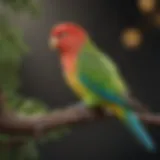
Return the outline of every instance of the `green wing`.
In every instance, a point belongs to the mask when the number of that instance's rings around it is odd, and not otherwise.
[[[89,42],[88,42],[79,55],[77,65],[78,76],[81,82],[88,88],[92,91],[95,92],[95,87],[101,91],[101,93],[99,92],[96,93],[100,95],[100,97],[103,90],[104,95],[105,94],[109,94],[108,93],[113,95],[122,96],[129,92],[128,89],[128,88],[119,71],[116,65],[111,59],[109,56],[105,55],[101,52]],[[87,82],[88,80],[88,84]]]

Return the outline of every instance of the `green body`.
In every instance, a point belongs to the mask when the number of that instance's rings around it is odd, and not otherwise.
[[[77,60],[77,67],[76,65],[77,71],[77,78],[80,82],[87,90],[87,94],[83,97],[82,97],[85,103],[89,106],[93,106],[97,104],[108,107],[112,110],[113,114],[119,119],[136,135],[140,142],[144,144],[147,148],[147,149],[152,150],[155,148],[154,144],[151,139],[144,127],[141,123],[138,118],[134,113],[131,104],[129,104],[127,99],[126,98],[129,92],[129,90],[116,65],[113,61],[108,55],[104,55],[94,44],[92,41],[88,40],[78,55]]]

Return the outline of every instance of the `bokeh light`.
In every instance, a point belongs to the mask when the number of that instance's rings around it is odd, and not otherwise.
[[[128,48],[137,48],[142,42],[142,34],[140,30],[135,28],[130,28],[126,29],[122,32],[121,37],[121,41],[124,46]]]
[[[155,13],[152,19],[153,21],[154,26],[160,28],[160,12],[156,13]]]
[[[153,12],[156,8],[156,0],[137,0],[137,5],[141,12],[145,13],[149,13]]]

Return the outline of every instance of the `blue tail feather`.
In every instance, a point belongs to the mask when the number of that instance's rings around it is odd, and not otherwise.
[[[81,74],[80,77],[79,76],[81,82],[88,88],[97,95],[108,102],[112,102],[117,105],[122,107],[119,108],[123,108],[124,111],[127,108],[131,108],[129,104],[122,98],[109,91],[109,90],[95,81],[94,83],[92,78],[91,80],[87,75]],[[154,143],[141,122],[135,114],[131,111],[128,111],[128,109],[125,113],[125,119],[123,120],[126,124],[138,139],[147,149],[147,150],[151,151],[155,151],[156,147]],[[119,117],[120,120],[122,120],[122,117]]]
[[[154,152],[156,149],[156,147],[152,139],[147,132],[144,126],[140,121],[136,115],[132,112],[128,112],[126,116],[126,121],[124,121],[128,124],[127,125],[130,129],[135,135],[138,139],[146,148],[148,150],[152,152]]]

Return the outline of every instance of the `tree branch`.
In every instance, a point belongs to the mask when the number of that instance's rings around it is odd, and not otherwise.
[[[2,111],[0,115],[0,131],[1,133],[5,133],[11,135],[21,135],[34,136],[34,137],[38,135],[41,136],[41,133],[44,133],[50,130],[66,125],[74,124],[96,120],[106,117],[101,109],[92,110],[90,109],[85,108],[85,106],[81,106],[75,107],[75,106],[64,108],[66,109],[60,109],[44,115],[38,116],[28,116],[26,117],[13,112],[13,111],[5,109],[4,106],[4,100],[0,95],[0,106],[2,110]],[[143,122],[154,125],[160,125],[160,114],[153,114],[149,112],[139,113],[141,112],[136,112],[137,115]],[[12,141],[16,141],[14,140],[12,139]]]
[[[160,126],[160,114],[146,113],[137,113],[139,112],[136,113],[140,120],[141,120],[147,124],[155,125]]]
[[[15,134],[34,135],[37,127],[38,125],[42,125],[43,126],[43,130],[46,131],[65,125],[66,125],[83,122],[86,121],[90,121],[99,118],[99,117],[95,112],[88,109],[77,107],[79,108],[69,107],[68,108],[55,111],[52,112],[54,113],[49,113],[42,116],[30,116],[26,117],[19,115],[15,114],[10,117],[9,114],[4,114],[4,115],[0,117],[0,132],[3,133]]]
[[[100,113],[98,113],[89,109],[85,108],[79,108],[81,107],[76,108],[72,107],[68,107],[68,108],[55,111],[52,112],[54,113],[49,113],[45,115],[41,116],[34,116],[24,117],[20,115],[15,114],[11,116],[10,115],[9,113],[4,115],[0,117],[0,132],[3,133],[8,133],[14,135],[29,135],[34,136],[36,129],[38,125],[42,125],[43,126],[42,130],[46,132],[47,131],[64,125],[68,125],[78,123],[90,121],[97,120],[101,118]],[[146,123],[154,125],[160,125],[160,115],[154,115],[150,113],[136,113],[140,119]],[[103,115],[102,118],[104,118]]]

